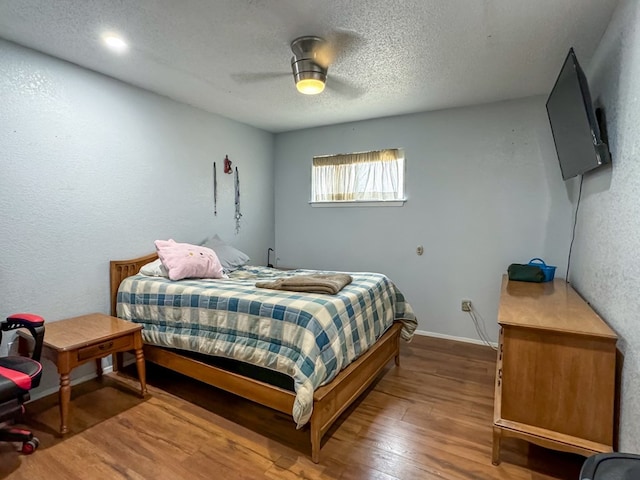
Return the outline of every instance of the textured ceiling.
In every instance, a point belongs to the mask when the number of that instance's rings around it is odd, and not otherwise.
[[[589,62],[618,0],[200,0],[0,0],[0,37],[49,54],[186,103],[273,132],[509,99],[549,92],[569,47],[573,45],[583,66]],[[339,39],[340,50],[328,73],[327,90],[318,96],[304,96],[296,91],[290,69],[290,40],[302,35],[317,35]],[[99,37],[106,30],[118,32],[131,44],[128,53],[117,56],[104,48]]]

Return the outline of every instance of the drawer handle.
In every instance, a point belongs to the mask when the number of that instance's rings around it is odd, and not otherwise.
[[[99,345],[99,349],[102,350],[106,350],[112,348],[113,344],[113,341],[110,341],[110,342],[103,344]]]

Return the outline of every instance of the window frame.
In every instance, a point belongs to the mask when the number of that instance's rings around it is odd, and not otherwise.
[[[390,149],[385,149],[356,152],[348,154],[319,155],[312,158],[323,158],[338,157],[342,155],[361,155],[390,150],[395,150],[399,153],[398,157],[402,159],[402,166],[400,183],[402,187],[402,197],[388,200],[365,199],[359,200],[314,200],[314,167],[313,160],[311,165],[310,188],[310,199],[308,203],[313,207],[325,208],[330,207],[401,207],[407,202],[406,181],[406,171],[407,165],[405,151],[403,148],[394,148]]]

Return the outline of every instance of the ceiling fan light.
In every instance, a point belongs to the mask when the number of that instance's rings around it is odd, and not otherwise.
[[[315,59],[317,49],[324,44],[324,40],[320,37],[308,36],[296,38],[291,44],[291,48],[294,55],[291,59],[291,65],[295,84],[299,92],[308,95],[313,95],[321,93],[324,89],[328,70],[328,66],[318,64]]]
[[[308,95],[313,95],[321,93],[325,87],[325,83],[321,80],[313,78],[309,78],[305,79],[300,79],[296,84],[297,89],[300,93]]]

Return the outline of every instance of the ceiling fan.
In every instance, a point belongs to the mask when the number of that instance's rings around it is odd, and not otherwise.
[[[327,81],[329,67],[339,55],[343,55],[345,51],[357,44],[361,37],[351,32],[335,32],[327,38],[312,35],[297,37],[289,44],[293,55],[291,59],[291,69],[296,87],[299,92],[308,95],[319,94],[327,87],[341,94],[353,97],[361,96],[363,89],[346,80],[341,79],[335,75],[330,75]],[[249,83],[283,77],[291,74],[280,72],[264,72],[262,73],[240,73],[231,75],[233,79],[239,83]]]
[[[331,52],[327,46],[327,42],[323,38],[315,36],[303,36],[292,40],[291,47],[293,54],[291,61],[291,65],[295,83],[297,89],[300,93],[312,95],[321,93],[325,87],[327,73],[330,62]]]

